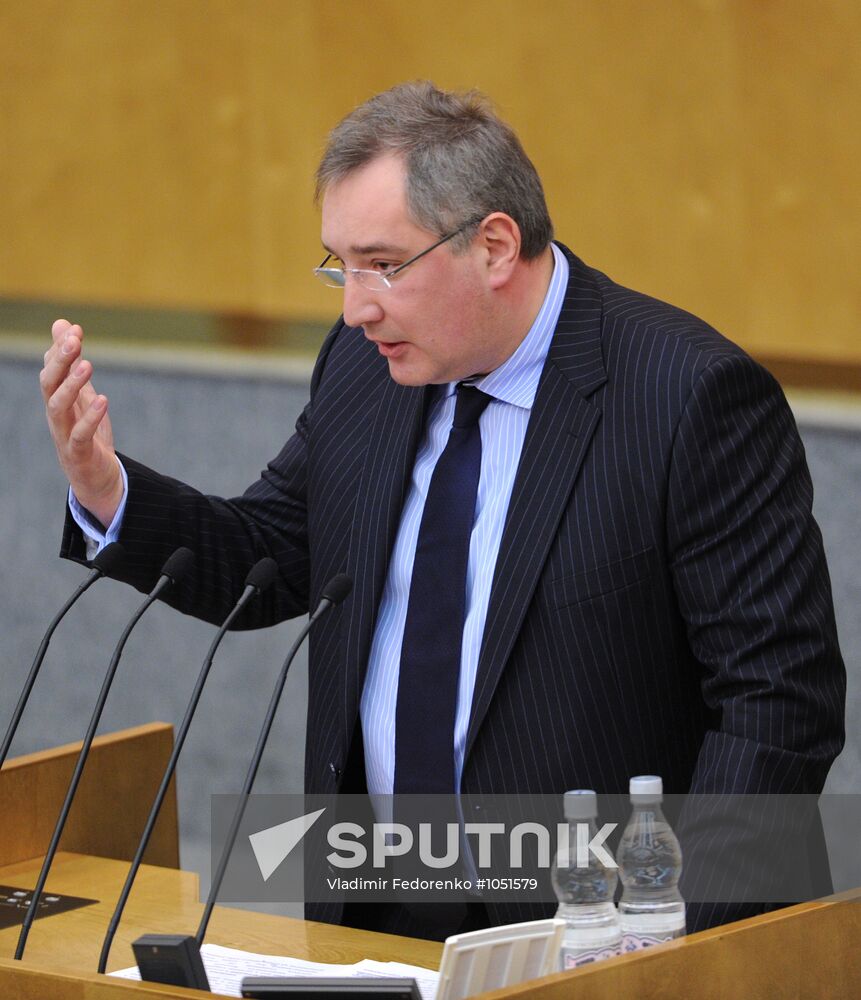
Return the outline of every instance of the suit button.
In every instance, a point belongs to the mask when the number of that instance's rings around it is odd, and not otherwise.
[[[341,769],[336,766],[334,762],[329,762],[329,769],[331,773],[332,773],[336,780],[340,778],[341,774]]]

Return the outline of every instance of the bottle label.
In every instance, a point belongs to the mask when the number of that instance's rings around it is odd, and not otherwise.
[[[562,969],[566,970],[579,967],[619,955],[619,945],[586,949],[574,949],[562,947]]]
[[[679,931],[669,931],[661,933],[651,933],[647,934],[643,933],[635,934],[627,932],[623,934],[622,946],[621,950],[623,954],[643,949],[670,941],[675,939],[681,935]]]

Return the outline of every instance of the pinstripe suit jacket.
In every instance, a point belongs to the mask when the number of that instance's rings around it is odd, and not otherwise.
[[[464,793],[559,792],[576,786],[623,792],[631,774],[660,773],[669,792],[819,792],[841,744],[845,684],[820,533],[811,513],[812,487],[794,420],[775,380],[734,345],[692,315],[621,287],[566,252],[572,269],[567,294],[533,407],[496,567],[478,669],[462,782]],[[426,391],[394,384],[374,345],[339,321],[326,339],[314,373],[309,402],[287,444],[243,497],[227,501],[208,497],[125,458],[131,488],[121,538],[129,553],[127,581],[149,589],[169,551],[183,543],[198,553],[196,572],[168,599],[183,611],[214,622],[224,618],[254,560],[271,554],[281,567],[280,583],[248,609],[241,627],[261,627],[307,611],[331,576],[344,571],[354,579],[354,592],[311,639],[306,790],[323,793],[339,789],[353,739],[376,612],[422,426]],[[83,557],[80,533],[68,525],[63,554]]]

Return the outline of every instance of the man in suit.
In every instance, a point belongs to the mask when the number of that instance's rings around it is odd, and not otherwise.
[[[58,320],[41,379],[49,423],[73,493],[62,553],[78,560],[117,535],[129,552],[124,579],[147,590],[169,552],[182,543],[197,552],[197,569],[167,600],[185,612],[219,622],[233,602],[253,561],[271,554],[280,568],[278,584],[245,612],[241,627],[262,627],[309,610],[332,575],[347,572],[354,592],[311,639],[306,791],[398,791],[407,751],[434,755],[444,732],[444,787],[465,793],[555,793],[578,787],[621,793],[634,773],[661,773],[668,792],[819,792],[842,743],[845,684],[820,533],[811,515],[812,489],[796,427],[777,383],[742,351],[694,316],[619,286],[554,242],[539,178],[514,134],[476,95],[445,94],[428,84],[407,84],[369,100],[334,129],[318,172],[323,242],[329,254],[317,276],[343,288],[343,314],[323,344],[297,431],[244,496],[228,501],[203,495],[114,452],[104,399],[91,387],[92,365],[81,358],[81,328]],[[463,570],[450,578],[462,606],[436,623],[441,630],[457,617],[457,661],[433,686],[449,686],[449,719],[422,733],[404,694],[414,675],[414,618],[435,602],[412,597],[426,575],[424,535],[437,466],[445,463],[461,398],[475,390],[482,396],[474,505]],[[490,903],[432,928],[390,906],[373,915],[328,904],[310,910],[314,917],[434,937],[473,925],[539,917],[546,908]],[[691,923],[697,928],[744,912],[700,906]],[[410,790],[441,790],[419,772]]]

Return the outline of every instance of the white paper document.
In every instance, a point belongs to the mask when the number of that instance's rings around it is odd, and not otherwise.
[[[376,977],[396,978],[411,977],[415,979],[423,1000],[434,1000],[439,977],[437,972],[420,967],[394,962],[382,962],[366,959],[351,965],[316,963],[288,957],[257,954],[205,943],[201,948],[201,955],[212,993],[241,998],[241,980],[248,976],[332,977],[336,976],[357,978]],[[140,979],[139,969],[135,966],[114,972],[109,975],[130,979]]]

